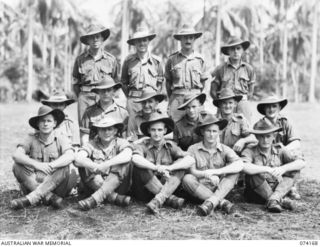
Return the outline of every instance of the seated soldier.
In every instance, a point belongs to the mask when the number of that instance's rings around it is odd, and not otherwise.
[[[281,127],[275,126],[267,119],[262,119],[254,125],[252,132],[256,137],[259,143],[254,147],[245,149],[241,155],[244,162],[244,167],[243,171],[248,174],[246,177],[246,185],[245,196],[249,202],[267,202],[267,211],[280,213],[284,208],[293,209],[293,204],[289,199],[283,200],[293,186],[299,172],[304,166],[304,162],[302,158],[297,156],[292,155],[280,145],[274,143],[278,131],[281,131]]]
[[[69,140],[64,136],[58,135],[54,132],[54,128],[63,122],[64,118],[64,113],[57,109],[53,109],[48,106],[41,106],[38,111],[38,115],[30,118],[29,121],[30,126],[37,130],[36,134],[29,135],[25,142],[19,144],[13,156],[15,163],[13,167],[13,171],[14,175],[18,181],[23,192],[28,195],[24,197],[11,201],[11,208],[15,209],[19,209],[38,204],[42,200],[56,208],[62,208],[64,205],[62,197],[66,196],[76,184],[69,184],[69,165],[74,159],[74,153]]]
[[[194,161],[194,159],[182,151],[175,143],[164,138],[164,134],[172,132],[174,125],[173,120],[155,111],[148,121],[141,124],[140,128],[143,134],[150,137],[150,139],[146,139],[136,145],[135,150],[133,154],[132,161],[134,165],[133,188],[135,191],[139,190],[142,192],[136,194],[143,200],[150,199],[150,197],[155,197],[146,205],[152,214],[159,214],[159,209],[165,202],[174,208],[180,208],[183,206],[184,200],[173,195],[180,184],[185,171],[187,169],[191,166]]]
[[[219,142],[219,131],[225,128],[228,123],[225,119],[218,120],[214,115],[208,114],[198,126],[195,130],[195,132],[203,137],[203,141],[200,142],[189,147],[188,152],[190,154],[195,158],[195,164],[190,169],[190,174],[184,176],[182,184],[184,189],[192,196],[205,202],[198,207],[198,213],[203,216],[207,216],[218,206],[224,211],[229,214],[233,212],[233,204],[224,198],[225,198],[235,185],[240,172],[243,167],[242,161],[232,149]]]
[[[84,185],[88,187],[94,192],[91,196],[84,200],[79,201],[79,207],[83,210],[88,210],[93,208],[107,199],[107,201],[116,203],[117,205],[126,206],[130,203],[130,197],[116,194],[124,194],[128,192],[130,184],[130,162],[132,154],[132,150],[130,145],[126,140],[119,137],[124,125],[123,124],[121,119],[107,116],[93,123],[91,127],[96,129],[97,136],[84,145],[79,150],[75,157],[75,165],[79,167],[80,176]]]
[[[110,76],[106,76],[97,84],[95,86],[91,91],[99,95],[99,101],[95,104],[88,107],[85,111],[81,121],[81,126],[80,130],[81,134],[81,144],[83,145],[90,140],[97,134],[92,132],[92,136],[89,136],[90,128],[93,122],[95,122],[107,115],[116,118],[120,118],[125,125],[124,127],[127,128],[128,116],[129,116],[127,110],[123,107],[119,105],[114,101],[115,93],[120,87],[121,89],[121,84],[115,82]]]
[[[272,122],[273,124],[282,128],[282,130],[277,132],[274,143],[282,143],[288,151],[295,153],[301,152],[300,139],[294,130],[292,125],[286,117],[279,113],[288,103],[287,99],[281,99],[274,95],[264,98],[257,106],[258,112],[262,114],[266,118]],[[289,196],[296,200],[302,199],[298,192],[296,186],[293,186],[290,191]]]
[[[160,94],[158,93],[150,87],[146,87],[142,93],[142,95],[140,99],[134,100],[134,102],[139,103],[141,103],[142,107],[142,109],[134,115],[130,116],[128,124],[127,137],[129,137],[131,141],[135,141],[140,138],[144,136],[139,127],[141,123],[149,120],[152,113],[157,109],[157,105],[165,99],[165,95]]]
[[[196,143],[202,141],[201,137],[194,133],[194,130],[202,117],[200,112],[203,105],[206,99],[206,96],[203,92],[202,94],[189,94],[185,95],[183,104],[178,107],[177,109],[182,111],[185,110],[185,115],[181,119],[176,122],[173,134],[174,141],[185,151],[187,150],[189,146]]]
[[[65,118],[63,122],[58,126],[55,128],[56,133],[62,134],[68,138],[73,146],[78,146],[80,145],[79,134],[79,130],[77,125],[76,127],[75,121],[72,119],[65,113]],[[72,99],[68,99],[66,94],[61,91],[57,90],[52,93],[54,94],[49,97],[49,99],[43,100],[40,102],[44,105],[46,105],[54,109],[58,109],[64,112],[67,106],[74,103],[76,101]]]
[[[249,131],[249,124],[247,120],[242,113],[236,113],[234,112],[237,106],[238,102],[242,99],[243,95],[235,95],[232,89],[228,88],[223,88],[220,92],[217,99],[213,100],[213,104],[218,108],[218,112],[217,117],[228,121],[228,125],[220,132],[220,142],[225,145],[233,149],[236,153],[240,154],[246,145],[250,143],[256,143],[256,139],[254,137]]]

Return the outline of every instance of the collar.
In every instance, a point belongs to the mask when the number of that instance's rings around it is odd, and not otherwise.
[[[151,138],[149,140],[148,138],[146,145],[148,149],[154,148],[158,149],[157,148],[154,144]],[[164,148],[168,149],[168,141],[163,138],[163,139],[159,146],[159,151],[162,147],[166,147]]]
[[[199,121],[199,116],[198,119],[194,121],[189,119],[187,116],[188,115],[184,115],[183,119],[186,124],[192,126],[198,125],[197,124]]]
[[[207,149],[204,145],[203,141],[201,141],[198,146],[198,150],[202,150],[207,152],[209,153],[213,152],[211,150]],[[223,150],[222,151],[222,147],[221,143],[217,143],[217,151],[222,152]],[[214,153],[216,153],[215,151]]]
[[[277,145],[272,145],[269,155],[271,152],[271,155],[278,155],[279,153],[279,147],[278,149]],[[267,157],[267,155],[260,150],[259,145],[257,145],[257,150],[259,153],[261,155],[265,157]]]
[[[100,48],[98,51],[96,58],[96,60],[100,60],[102,58],[106,58],[106,54],[104,52],[103,48]],[[91,56],[93,58],[95,57],[91,54],[90,49],[87,49],[85,53],[86,58],[87,56]]]
[[[54,130],[52,134],[46,142],[45,142],[40,138],[40,134],[39,131],[36,135],[36,136],[40,143],[44,144],[46,146],[52,144],[55,140],[56,142],[57,137],[55,132]]]
[[[238,122],[237,116],[233,113],[232,112],[232,116],[228,121],[229,124],[232,120],[234,122]],[[221,113],[217,113],[216,116],[218,119],[223,119],[223,116],[222,118]]]
[[[98,148],[102,150],[105,150],[111,147],[114,147],[116,142],[117,137],[116,137],[110,142],[108,146],[105,146],[103,145],[99,136],[97,136],[95,137],[95,141],[96,143]]]
[[[153,64],[153,62],[150,52],[148,52],[147,55],[147,62],[151,64]],[[135,53],[134,56],[134,58],[140,61],[141,61],[141,60],[137,53]]]
[[[112,112],[110,111],[115,111],[118,107],[115,101],[113,99],[113,103],[105,110],[104,109],[101,105],[100,99],[97,103],[97,106],[105,113]]]
[[[189,60],[191,60],[195,58],[201,58],[200,54],[196,53],[193,49],[193,52],[189,55],[185,55],[182,51],[181,49],[178,53],[180,55],[188,59]]]
[[[230,59],[228,59],[226,63],[228,67],[229,66],[230,66],[236,69],[238,69],[232,65],[230,61]],[[242,60],[240,60],[240,64],[238,68],[242,66],[245,66],[245,62]]]

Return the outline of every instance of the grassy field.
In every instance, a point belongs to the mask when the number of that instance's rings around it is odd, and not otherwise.
[[[302,139],[303,150],[308,166],[303,170],[301,180],[298,186],[303,199],[298,204],[297,209],[293,212],[286,211],[281,214],[273,214],[267,213],[262,205],[248,204],[244,202],[241,194],[233,194],[231,198],[237,204],[238,214],[232,215],[222,215],[219,211],[206,218],[200,217],[195,214],[195,206],[189,203],[181,212],[168,208],[164,208],[158,217],[146,214],[144,205],[135,202],[126,209],[111,205],[104,205],[89,212],[82,212],[77,210],[76,205],[77,198],[67,198],[69,206],[65,209],[56,212],[49,207],[42,206],[19,211],[11,211],[8,207],[10,200],[21,196],[11,170],[13,162],[11,156],[18,142],[23,140],[28,132],[32,132],[27,121],[31,116],[36,114],[39,103],[25,104],[0,105],[0,222],[0,239],[320,239],[320,167],[318,163],[320,159],[320,133],[319,129],[320,111],[320,105],[290,104],[284,112],[290,118]],[[75,105],[67,110],[75,117]],[[256,115],[255,120],[260,116]]]

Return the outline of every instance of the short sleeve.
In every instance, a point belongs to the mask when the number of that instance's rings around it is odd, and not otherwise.
[[[172,156],[174,160],[176,160],[185,156],[185,152],[179,147],[178,147],[176,143],[172,142],[170,142],[171,148],[170,147],[171,152],[171,156]]]
[[[30,154],[32,143],[34,139],[34,136],[30,135],[28,135],[26,139],[25,137],[25,140],[18,144],[17,147],[20,147],[24,149],[26,154]]]
[[[297,135],[297,134],[292,125],[292,124],[287,121],[286,120],[285,127],[287,135],[287,142],[289,142],[284,145],[286,145],[293,141],[297,140],[301,140],[300,139]]]
[[[241,128],[241,137],[246,137],[250,135],[250,128],[248,120],[244,117],[242,121],[240,126]]]
[[[78,83],[80,80],[80,75],[79,71],[78,58],[76,58],[73,69],[72,76],[76,79],[77,79],[76,83]]]
[[[240,159],[240,157],[236,154],[234,150],[229,147],[225,145],[223,145],[224,153],[226,165],[228,165]]]
[[[131,144],[130,146],[130,143],[126,140],[122,138],[117,138],[117,149],[120,153],[121,152],[126,148],[134,149],[133,148]]]
[[[145,145],[142,143],[138,143],[140,144],[134,144],[133,149],[134,149],[133,154],[135,154],[139,155],[143,157],[145,157]]]
[[[60,145],[61,154],[64,154],[67,150],[72,149],[72,146],[70,140],[65,136],[60,135],[60,136],[55,137],[58,139],[59,147]]]
[[[250,66],[250,68],[248,70],[249,77],[250,79],[248,83],[249,84],[254,84],[256,81],[256,75],[252,66]]]
[[[241,157],[244,162],[249,163],[253,163],[254,160],[253,159],[252,150],[249,148],[247,148],[243,150],[241,154]]]
[[[93,142],[93,140],[92,140],[88,142],[83,145],[79,150],[79,151],[83,151],[87,152],[89,158],[90,156],[91,158],[94,149]]]
[[[303,159],[301,152],[296,152],[292,150],[287,150],[286,148],[282,148],[280,152],[280,158],[281,160],[283,165],[285,165],[289,163],[299,159]]]

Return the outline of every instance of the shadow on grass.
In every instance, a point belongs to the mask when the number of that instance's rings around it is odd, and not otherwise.
[[[320,197],[319,182],[312,180],[304,180],[298,185],[302,198],[296,210],[292,212],[287,210],[280,214],[273,214],[266,212],[263,205],[245,203],[240,189],[234,191],[228,198],[236,204],[238,214],[228,215],[223,215],[219,210],[207,217],[200,217],[195,213],[196,205],[189,203],[181,210],[176,210],[166,207],[162,208],[159,216],[147,215],[144,203],[134,202],[127,208],[123,208],[113,205],[105,204],[87,212],[79,211],[77,207],[77,198],[73,197],[66,199],[68,206],[61,210],[54,210],[50,207],[44,206],[33,207],[17,211],[9,209],[9,201],[22,195],[16,190],[7,190],[1,191],[0,208],[0,223],[1,227],[0,234],[0,239],[169,239],[292,239],[320,239],[319,207]]]

